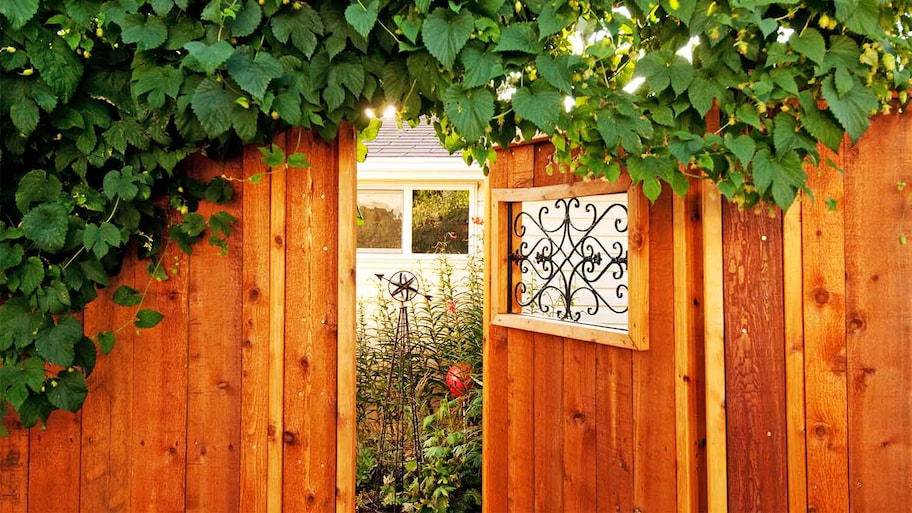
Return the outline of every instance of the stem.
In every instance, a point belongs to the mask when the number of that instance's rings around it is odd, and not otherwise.
[[[84,245],[63,265],[62,269],[65,270],[86,250]],[[119,196],[115,199],[115,203],[109,216],[104,222],[109,223],[113,218],[116,212],[119,205],[120,198]]]

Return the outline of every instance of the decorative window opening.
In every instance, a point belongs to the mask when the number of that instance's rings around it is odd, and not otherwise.
[[[594,182],[524,189],[496,189],[492,191],[495,233],[492,240],[497,264],[492,271],[496,314],[492,320],[494,324],[636,349],[646,349],[648,345],[646,314],[648,310],[647,207],[641,193],[629,187],[629,178],[620,183]]]

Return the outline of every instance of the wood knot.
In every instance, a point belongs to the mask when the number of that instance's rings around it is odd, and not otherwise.
[[[883,448],[889,447],[893,442],[889,440],[885,440],[880,443],[880,446]]]
[[[297,438],[296,433],[289,431],[283,431],[283,443],[288,445],[292,445],[296,444]]]
[[[207,453],[207,448],[204,446],[203,446],[199,449],[199,453],[201,456],[205,456]]]
[[[825,424],[821,423],[817,423],[814,427],[814,433],[817,438],[822,439],[826,438],[829,433],[829,428]]]
[[[825,288],[821,287],[816,287],[812,292],[812,296],[814,301],[819,305],[823,305],[829,302],[830,298],[830,294]]]
[[[630,249],[633,249],[638,251],[642,249],[643,245],[643,234],[639,231],[634,231],[629,234],[628,243]]]
[[[267,434],[270,438],[275,436],[276,432],[276,428],[275,426],[270,424],[267,428]]]
[[[175,300],[179,299],[181,295],[178,291],[173,290],[168,293],[168,298],[171,300]]]
[[[282,236],[277,234],[274,238],[274,243],[275,241],[276,246],[281,247],[284,245],[284,240]]]
[[[258,288],[254,287],[254,288],[249,289],[248,296],[251,302],[255,302],[259,299],[260,295],[260,291]]]
[[[866,325],[864,319],[856,315],[848,319],[847,325],[847,330],[849,334],[857,333],[864,330]]]
[[[217,388],[223,390],[229,387],[228,383],[224,381],[221,381],[217,384]]]
[[[585,423],[586,421],[586,416],[584,413],[580,412],[575,412],[572,416],[572,418],[573,422],[577,425],[581,425]]]
[[[307,357],[301,357],[299,361],[300,365],[306,373],[309,369],[309,361]]]
[[[177,453],[177,449],[174,447],[169,447],[168,449],[168,453],[172,455],[176,454]]]

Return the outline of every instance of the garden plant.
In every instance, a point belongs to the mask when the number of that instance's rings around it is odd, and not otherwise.
[[[429,296],[420,296],[404,307],[408,309],[412,335],[409,374],[401,376],[418,409],[418,431],[413,433],[409,419],[394,418],[395,428],[404,431],[402,439],[382,438],[384,415],[391,414],[389,379],[399,318],[400,303],[391,300],[385,286],[381,286],[374,301],[361,305],[358,329],[358,446],[357,475],[359,511],[478,511],[481,503],[481,451],[483,271],[480,260],[470,256],[467,265],[457,273],[451,256],[440,255],[434,269],[420,273],[422,289],[430,289]]]
[[[357,0],[353,2],[282,0],[2,0],[0,6],[0,396],[28,427],[44,421],[54,409],[78,410],[84,402],[97,348],[111,352],[118,330],[154,327],[162,315],[142,305],[146,282],[117,290],[115,300],[136,312],[135,322],[100,333],[85,333],[75,317],[116,274],[124,258],[147,258],[152,279],[167,280],[170,268],[157,259],[171,243],[188,252],[202,239],[223,247],[235,220],[223,212],[204,217],[196,212],[199,201],[226,202],[232,197],[232,183],[219,177],[205,184],[187,177],[181,165],[190,154],[227,158],[246,144],[260,145],[272,172],[293,172],[308,161],[292,148],[288,155],[269,144],[275,134],[296,126],[332,139],[345,121],[369,133],[376,128],[364,114],[365,107],[397,106],[402,121],[414,123],[429,114],[444,146],[486,166],[495,158],[494,145],[541,133],[550,137],[556,148],[556,168],[611,180],[625,169],[650,199],[658,196],[664,182],[679,194],[689,187],[688,176],[711,180],[728,199],[746,207],[762,202],[787,207],[807,184],[802,162],[819,159],[818,142],[835,149],[846,132],[854,141],[868,128],[870,115],[904,108],[908,99],[910,2],[866,0],[621,0],[613,2],[590,0]],[[712,110],[721,123],[706,122]]]

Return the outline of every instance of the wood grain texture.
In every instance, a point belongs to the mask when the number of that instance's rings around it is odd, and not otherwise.
[[[673,249],[672,225],[673,211],[671,190],[665,190],[649,211],[649,350],[633,354],[632,382],[633,386],[634,458],[634,507],[644,511],[676,511],[676,493],[675,368]]]
[[[336,449],[336,377],[338,234],[337,229],[338,155],[336,146],[316,139],[311,132],[291,132],[288,153],[299,152],[307,153],[311,166],[304,169],[289,169],[287,187],[287,218],[284,409],[284,509],[288,511],[329,511],[335,509]]]
[[[534,511],[538,512],[563,511],[562,482],[563,427],[562,418],[554,413],[563,411],[562,401],[563,379],[563,355],[564,341],[560,338],[535,333],[533,337],[533,364],[532,403],[530,407],[533,411],[532,425],[534,444]]]
[[[156,309],[164,315],[162,322],[154,328],[142,330],[134,339],[134,370],[131,405],[133,413],[130,441],[130,461],[132,468],[128,482],[113,485],[129,486],[131,503],[127,511],[182,511],[186,508],[185,498],[187,445],[188,324],[188,259],[175,245],[169,245],[162,257],[162,264],[169,273],[169,280],[162,282],[153,282],[147,292],[144,307]],[[145,274],[143,265],[139,263],[136,277],[137,283],[144,283],[140,276]]]
[[[786,446],[783,277],[781,214],[769,214],[764,207],[748,211],[739,211],[737,206],[726,204],[724,208],[723,238],[725,321],[725,342],[728,454],[728,507],[735,511],[787,511]]]
[[[138,280],[149,279],[131,253],[118,276],[113,279],[110,287],[100,292],[98,299],[90,304],[84,314],[84,331],[93,337],[103,331],[117,332],[114,350],[107,356],[99,355],[95,370],[87,382],[89,392],[82,410],[81,487],[80,500],[83,511],[91,511],[117,513],[130,511],[131,504],[132,444],[133,417],[132,386],[134,375],[134,343],[137,336],[131,325],[134,309],[117,306],[112,299],[114,291],[121,285],[141,287]]]
[[[356,354],[356,240],[357,236],[356,227],[357,203],[356,135],[353,127],[346,124],[340,128],[338,143],[338,276],[337,307],[338,311],[337,350],[337,443],[336,512],[347,513],[355,509],[357,441],[357,422],[356,399],[357,395]]]
[[[711,513],[722,513],[728,511],[727,429],[725,363],[725,322],[723,244],[722,228],[723,220],[721,194],[715,186],[703,183],[701,187],[702,196],[703,246],[704,332],[706,411],[707,510]]]
[[[702,228],[701,224],[702,196],[698,184],[694,183],[685,197],[675,196],[673,200],[674,293],[675,385],[677,480],[677,506],[679,512],[705,511],[705,453],[701,442],[705,436],[703,401],[703,351]]]
[[[897,243],[898,232],[912,235],[912,190],[907,186],[900,192],[898,182],[912,184],[912,120],[907,116],[892,115],[878,117],[867,135],[846,153],[845,191],[846,319],[848,369],[849,508],[854,511],[912,511],[912,350],[912,260],[909,247]]]
[[[499,306],[492,304],[492,286],[492,265],[485,265],[484,329],[483,362],[484,368],[482,434],[483,459],[482,464],[482,507],[485,512],[500,512],[508,510],[507,491],[509,455],[506,441],[508,434],[507,416],[502,414],[508,410],[506,391],[507,381],[507,329],[499,327],[490,324],[492,313]],[[493,217],[491,189],[507,186],[509,176],[503,165],[508,159],[502,150],[499,154],[499,162],[493,166],[487,179],[485,203],[486,213],[486,225],[490,228],[485,231],[485,261],[492,262],[492,241],[495,239],[491,222]],[[501,239],[506,237],[505,229]],[[506,298],[502,292],[499,297]]]
[[[25,429],[19,421],[17,416],[8,414],[12,411],[11,407],[7,407],[7,414],[3,419],[4,426],[11,435],[6,438],[0,438],[0,513],[28,513],[29,475],[29,445],[30,431]]]
[[[803,314],[802,267],[802,247],[801,205],[797,204],[783,214],[783,260],[785,361],[786,415],[787,432],[786,436],[788,503],[789,511],[807,511],[807,456],[805,418],[806,410]]]
[[[81,441],[81,416],[67,411],[55,411],[47,421],[52,427],[45,430],[35,429],[30,433],[29,454],[29,484],[28,511],[33,512],[45,511],[59,513],[80,512],[80,489],[81,463],[80,459]]]
[[[633,423],[632,351],[601,346],[596,349],[596,420],[597,437],[596,482],[596,510],[608,512],[633,511]]]
[[[564,343],[563,360],[563,369],[562,410],[560,410],[563,426],[563,483],[562,490],[564,511],[592,511],[597,504],[596,483],[597,428],[596,423],[596,346],[591,343],[566,339]]]
[[[287,186],[288,172],[273,172],[269,177],[270,184],[269,223],[270,228],[268,304],[269,312],[268,379],[267,472],[266,481],[267,511],[283,511],[284,455],[283,433],[284,429],[284,417],[285,322],[286,308],[286,272]],[[283,134],[274,141],[283,151],[287,150],[287,134]]]
[[[533,511],[535,486],[534,481],[536,439],[534,437],[533,393],[534,375],[534,344],[533,333],[527,331],[515,330],[510,333],[507,348],[507,397],[509,434],[507,440],[510,459],[507,494],[510,511]]]
[[[242,323],[241,373],[240,480],[239,503],[241,512],[266,513],[268,504],[267,498],[269,405],[270,297],[269,293],[271,236],[270,225],[270,179],[265,179],[256,184],[245,182],[241,190],[242,215],[239,220],[243,246],[241,313]],[[246,151],[243,158],[243,178],[248,180],[255,175],[264,174],[269,170],[258,155]]]
[[[229,250],[224,256],[217,247],[205,244],[196,247],[187,264],[189,316],[188,350],[187,433],[188,444],[186,490],[186,511],[237,511],[240,505],[240,471],[242,356],[242,307],[243,233],[236,233],[228,240]],[[195,160],[193,176],[206,182],[217,176],[241,177],[243,160],[222,163]],[[241,198],[234,198],[230,203],[223,205],[201,203],[198,213],[207,219],[216,212],[226,212],[238,219],[242,218]]]
[[[821,513],[847,511],[849,507],[847,407],[845,297],[845,229],[846,201],[842,175],[824,165],[815,168],[807,167],[809,184],[816,192],[817,200],[802,199],[802,246],[804,358],[807,483],[807,506]],[[844,157],[824,150],[821,157],[834,159],[841,168],[845,166]],[[836,210],[831,210],[826,204],[827,198],[836,201]]]

